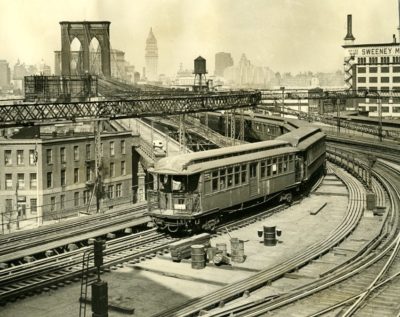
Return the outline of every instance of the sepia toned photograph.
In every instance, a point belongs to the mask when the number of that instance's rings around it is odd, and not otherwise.
[[[400,0],[85,0],[0,0],[0,279],[0,317],[198,317],[319,317],[400,317]]]

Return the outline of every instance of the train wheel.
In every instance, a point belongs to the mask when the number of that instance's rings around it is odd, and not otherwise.
[[[172,233],[176,233],[178,231],[179,227],[177,226],[168,225],[167,227],[169,232]]]

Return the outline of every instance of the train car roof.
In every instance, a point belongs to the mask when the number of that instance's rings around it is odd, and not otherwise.
[[[321,139],[321,138],[325,137],[325,134],[321,132],[321,129],[317,127],[305,126],[307,127],[301,127],[295,130],[280,136],[275,139],[278,140],[283,140],[289,142],[292,146],[304,148],[304,146],[308,144],[310,145],[317,140]]]
[[[190,174],[208,169],[212,166],[219,164],[222,166],[228,164],[234,164],[234,162],[240,162],[246,157],[255,158],[264,155],[273,155],[273,153],[280,153],[280,150],[291,152],[295,151],[287,141],[279,140],[272,140],[266,141],[241,145],[206,151],[198,152],[163,158],[156,162],[153,171],[158,173],[173,174]]]
[[[181,160],[181,156],[176,156],[172,158],[177,158],[173,161],[166,161],[161,164],[157,164],[162,160],[158,161],[153,171],[159,174],[180,175],[189,175],[198,173],[222,167],[233,165],[238,165],[250,162],[257,160],[265,159],[271,157],[282,154],[289,154],[299,152],[296,148],[288,146],[290,147],[286,147],[275,149],[262,151],[254,153],[244,154],[246,155],[233,156],[221,159],[216,160],[211,162],[201,162],[197,164],[193,164],[188,166],[183,162]]]

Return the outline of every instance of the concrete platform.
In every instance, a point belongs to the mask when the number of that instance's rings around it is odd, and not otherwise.
[[[168,259],[168,254],[136,264],[127,264],[123,267],[103,276],[109,284],[109,297],[118,299],[120,303],[135,307],[135,316],[148,316],[196,297],[200,297],[225,285],[245,278],[257,271],[277,264],[325,237],[341,222],[347,208],[348,198],[344,195],[347,189],[343,186],[337,186],[342,182],[329,176],[326,182],[324,181],[317,192],[304,199],[302,203],[293,206],[264,220],[231,232],[230,235],[245,241],[244,252],[247,257],[245,263],[235,263],[219,267],[208,265],[203,269],[198,270],[192,269],[190,261],[173,262]],[[38,316],[65,316],[78,314],[79,282],[61,289],[10,304],[0,309],[1,317],[21,316],[28,314],[33,317]],[[292,287],[293,283],[302,280],[310,281],[316,277],[315,273],[300,270],[253,294],[248,298],[244,298],[231,303],[235,304],[261,297],[276,294]],[[265,226],[276,226],[283,231],[277,245],[272,247],[265,246],[257,234],[257,229],[261,229]],[[230,253],[230,237],[227,233],[213,238],[211,242],[214,247],[216,243],[226,243]],[[311,215],[309,211],[318,208],[326,202],[327,204],[317,215]],[[329,263],[315,263],[324,269],[330,267]],[[124,316],[119,312],[109,311],[109,316]],[[340,195],[323,196],[316,193],[329,192]],[[58,303],[56,307],[51,307],[54,303]],[[331,186],[334,181],[335,186]]]

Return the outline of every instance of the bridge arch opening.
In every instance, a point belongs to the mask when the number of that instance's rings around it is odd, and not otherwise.
[[[98,40],[95,36],[91,39],[89,47],[89,65],[90,73],[93,74],[98,75],[102,75],[102,54],[100,42]]]
[[[70,63],[71,75],[79,75],[82,71],[83,66],[82,61],[82,46],[80,40],[76,37],[74,37],[70,44],[70,54],[71,58],[70,59]]]

